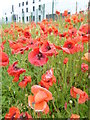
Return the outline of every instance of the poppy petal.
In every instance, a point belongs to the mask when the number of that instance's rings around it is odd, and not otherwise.
[[[42,91],[46,93],[47,94],[47,98],[44,100],[48,101],[53,99],[52,94],[52,93],[45,88],[42,87],[38,85],[35,85],[31,87],[31,92],[35,95],[40,91]]]
[[[39,91],[35,96],[35,103],[37,103],[41,102],[47,98],[47,94],[45,92],[41,91]]]

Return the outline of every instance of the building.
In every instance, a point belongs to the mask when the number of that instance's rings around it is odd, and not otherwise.
[[[52,19],[55,15],[56,10],[60,11],[60,13],[61,13],[65,12],[63,11],[67,9],[71,14],[75,13],[77,9],[77,13],[78,12],[81,10],[85,10],[87,8],[88,2],[84,3],[86,2],[83,3],[83,0],[82,1],[81,3],[80,0],[78,0],[76,3],[76,0],[18,0],[16,4],[12,4],[8,9],[3,11],[3,16],[5,23],[12,22],[12,21],[17,22],[23,22],[27,23],[31,21],[35,21],[36,22],[41,21],[46,18],[51,17]]]

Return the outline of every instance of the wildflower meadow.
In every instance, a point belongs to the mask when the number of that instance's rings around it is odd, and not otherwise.
[[[88,64],[90,61],[90,52],[88,49],[88,34],[89,36],[88,27],[88,11],[84,11],[74,14],[70,15],[66,9],[62,15],[61,15],[59,11],[55,11],[57,16],[54,20],[50,18],[37,23],[33,22],[33,21],[27,24],[23,23],[17,23],[13,22],[8,24],[2,24],[2,28],[0,30],[0,35],[2,40],[0,44],[0,70],[2,74],[2,119],[8,120],[6,119],[15,120],[13,119],[27,120],[37,118],[69,118],[72,120],[76,118],[84,118],[88,119],[88,102],[89,98],[88,93],[88,71],[89,67]]]

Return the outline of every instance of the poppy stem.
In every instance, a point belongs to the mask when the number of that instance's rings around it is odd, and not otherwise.
[[[59,118],[61,118],[61,116],[60,112],[56,107],[54,103],[54,102],[53,100],[53,105],[57,113]]]
[[[77,98],[76,107],[77,115],[78,113],[78,105],[79,95],[77,93]]]
[[[66,65],[64,65],[64,90],[67,89],[66,78]]]

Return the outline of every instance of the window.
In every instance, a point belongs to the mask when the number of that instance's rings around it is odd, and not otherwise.
[[[29,21],[28,17],[27,15],[26,19],[27,23]]]
[[[14,5],[12,5],[12,12],[14,12]]]
[[[40,2],[41,0],[38,1]]]
[[[5,14],[6,16],[6,13]]]
[[[33,0],[33,3],[35,3],[35,0]]]
[[[19,16],[19,21],[20,23],[21,19]]]
[[[24,6],[24,2],[22,2],[22,6]]]
[[[22,21],[24,22],[24,17],[22,17]]]
[[[19,4],[19,8],[21,6],[20,2]]]
[[[41,15],[39,15],[39,21],[41,21]]]
[[[28,12],[28,8],[26,8],[26,12]]]
[[[24,9],[22,9],[22,13],[24,13]]]
[[[35,6],[33,6],[33,11],[35,11]]]
[[[39,5],[39,10],[41,10],[41,5]]]
[[[35,16],[33,16],[33,21],[35,21]]]
[[[28,1],[26,1],[26,5],[28,5]]]
[[[8,17],[6,17],[6,23],[8,21]]]

